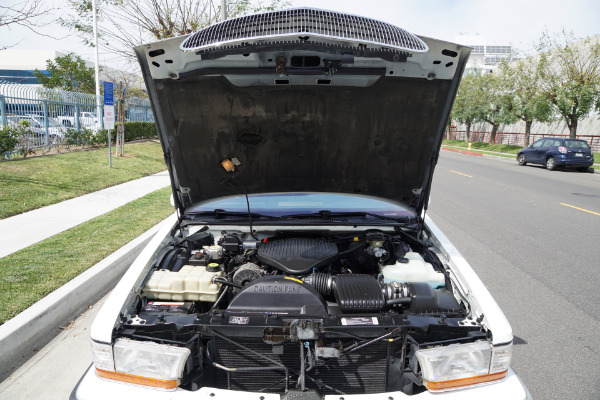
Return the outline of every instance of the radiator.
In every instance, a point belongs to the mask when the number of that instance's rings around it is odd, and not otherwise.
[[[316,390],[321,394],[336,394],[335,389],[346,394],[375,393],[384,392],[386,388],[387,370],[387,342],[377,342],[341,357],[332,359],[324,359],[326,364],[306,372],[306,388]],[[279,370],[270,370],[255,372],[231,372],[230,377],[230,388],[234,390],[255,391],[263,391],[269,393],[283,393],[285,387],[284,372]],[[295,389],[300,369],[300,352],[299,343],[286,343],[283,347],[283,354],[277,355],[272,353],[273,347],[264,343],[261,339],[244,339],[235,341],[287,367],[290,373],[289,389]],[[216,362],[228,368],[257,367],[273,366],[276,365],[250,352],[224,340],[216,339],[217,352]],[[216,386],[224,389],[228,388],[227,372],[221,370],[216,370]]]

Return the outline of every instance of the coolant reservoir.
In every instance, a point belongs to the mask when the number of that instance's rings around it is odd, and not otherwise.
[[[426,263],[420,254],[413,252],[409,252],[403,257],[408,259],[408,263],[403,263],[397,262],[392,265],[388,265],[383,268],[381,272],[384,278],[384,283],[397,282],[428,282],[434,289],[445,285],[445,279],[444,274],[436,271],[430,263]]]
[[[181,301],[185,300],[192,301],[198,301],[215,302],[221,288],[221,283],[213,283],[212,279],[216,276],[222,276],[224,271],[220,268],[212,268],[210,263],[209,267],[186,265],[176,272],[165,270],[158,270],[153,272],[143,290],[143,295],[150,299],[169,300]],[[211,269],[216,269],[216,271],[211,271]]]

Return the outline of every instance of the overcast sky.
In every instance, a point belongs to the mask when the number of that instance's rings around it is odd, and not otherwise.
[[[292,7],[304,6],[329,9],[370,17],[394,24],[416,34],[452,41],[461,33],[478,34],[485,37],[487,45],[511,45],[522,50],[529,48],[537,41],[543,31],[559,32],[563,29],[574,32],[575,36],[582,37],[600,34],[600,0],[507,0],[499,1],[477,0],[290,0]],[[47,49],[78,53],[88,60],[93,60],[93,53],[91,49],[82,45],[78,37],[66,31],[54,22],[45,27],[42,31],[63,39],[58,40],[36,35],[25,29],[17,27],[0,29],[0,47],[17,43],[12,49],[34,50]],[[48,21],[55,21],[59,15],[67,10],[66,0],[53,0],[59,11]],[[100,63],[116,66],[114,56],[100,53]],[[4,4],[17,2],[21,0],[0,0]]]

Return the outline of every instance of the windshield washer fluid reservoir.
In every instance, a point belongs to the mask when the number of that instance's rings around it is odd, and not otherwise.
[[[445,286],[445,279],[444,274],[436,271],[430,263],[426,263],[420,254],[413,252],[407,252],[404,258],[408,259],[408,262],[402,263],[397,261],[395,264],[383,267],[381,272],[384,278],[384,283],[397,282],[401,283],[406,282],[425,282],[436,288]]]
[[[210,271],[211,267],[186,265],[176,272],[165,270],[158,270],[153,272],[146,284],[143,290],[143,295],[150,299],[184,301],[184,300],[193,301],[198,301],[215,302],[221,288],[221,284],[217,282],[213,283],[214,276],[223,276],[223,271],[220,267],[215,271]]]

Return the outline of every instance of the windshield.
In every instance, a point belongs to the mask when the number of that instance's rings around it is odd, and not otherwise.
[[[248,195],[251,212],[271,216],[317,213],[323,210],[327,210],[333,213],[358,212],[365,212],[393,218],[410,216],[414,216],[414,213],[402,205],[366,196],[328,193],[272,193]],[[219,198],[201,203],[197,203],[186,210],[187,214],[210,212],[219,209],[231,212],[247,212],[247,203],[244,195]]]

